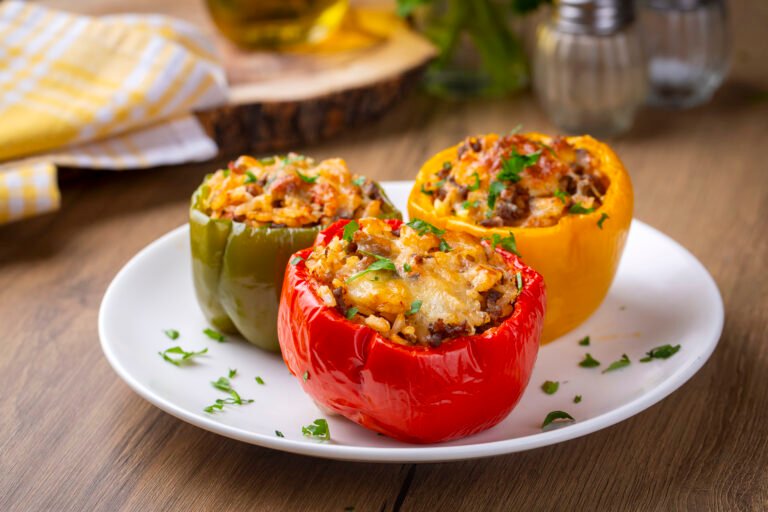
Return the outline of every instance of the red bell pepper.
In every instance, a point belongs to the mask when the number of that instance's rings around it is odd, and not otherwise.
[[[449,339],[437,347],[402,345],[389,340],[367,326],[349,321],[334,308],[327,307],[315,293],[304,263],[312,248],[296,252],[292,258],[301,257],[300,263],[287,265],[278,316],[278,336],[283,357],[291,373],[298,377],[303,389],[319,404],[365,427],[402,441],[417,443],[431,443],[464,437],[492,427],[506,417],[519,400],[529,381],[538,350],[545,308],[545,289],[542,277],[513,254],[497,246],[497,251],[511,267],[522,274],[522,289],[516,300],[513,313],[501,324],[480,334]],[[336,236],[341,236],[347,220],[337,222],[318,235],[314,245],[325,245]],[[403,221],[388,220],[393,228],[399,227]]]

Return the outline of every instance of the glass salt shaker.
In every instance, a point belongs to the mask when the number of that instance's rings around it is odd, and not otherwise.
[[[647,61],[650,87],[648,102],[653,105],[674,108],[686,108],[701,104],[709,100],[724,79],[728,66],[729,44],[724,1],[719,0],[640,0],[638,10],[638,17]]]
[[[589,133],[601,137],[619,134],[628,130],[632,125],[636,111],[645,99],[647,88],[646,66],[634,18],[632,0],[556,0],[552,18],[539,26],[534,61],[534,88],[543,107],[553,122],[562,130],[573,133]]]

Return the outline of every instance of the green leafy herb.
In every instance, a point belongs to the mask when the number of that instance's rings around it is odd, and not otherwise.
[[[557,381],[551,381],[547,380],[542,384],[541,389],[547,394],[551,395],[557,392],[559,388],[559,382]]]
[[[653,359],[667,359],[672,356],[680,350],[681,346],[679,344],[674,346],[668,344],[659,346],[652,349],[646,353],[646,357],[641,358],[640,361],[644,363],[652,360]]]
[[[423,301],[421,300],[416,300],[414,301],[413,301],[410,308],[406,314],[407,315],[413,315],[417,313],[420,309],[422,305]]]
[[[310,184],[314,184],[317,180],[319,176],[309,176],[305,175],[299,171],[297,169],[296,172],[300,179],[305,182]]]
[[[224,169],[223,172],[224,176],[227,177],[229,176],[231,171],[229,170],[231,169]]]
[[[573,398],[573,403],[577,404],[581,402],[582,400],[582,396],[580,395],[575,395],[574,400]]]
[[[522,276],[521,272],[516,272],[515,276],[517,289],[519,291],[521,291],[523,286],[522,277]]]
[[[604,373],[620,369],[630,365],[631,361],[625,353],[620,359],[611,363],[602,373]]]
[[[479,175],[476,171],[471,175],[474,179],[474,184],[468,187],[468,191],[476,191],[480,188],[481,184]]]
[[[494,233],[491,238],[491,247],[494,251],[498,245],[505,250],[519,256],[516,246],[516,240],[514,234],[510,231],[508,237],[502,237],[498,234]]]
[[[237,374],[237,369],[229,369],[228,376],[230,379],[236,376]]]
[[[556,410],[548,413],[543,422],[541,426],[542,430],[551,425],[556,426],[560,426],[572,423],[576,420],[569,414],[563,411]]]
[[[442,238],[440,238],[439,241],[439,250],[442,252],[450,252],[452,249],[450,245]]]
[[[164,333],[169,339],[174,340],[178,339],[180,335],[179,331],[178,331],[174,329],[168,329],[163,331]]]
[[[430,190],[426,190],[424,187],[424,184],[422,182],[420,190],[422,194],[429,195],[433,195],[434,191]]]
[[[589,346],[590,344],[590,336],[586,336],[578,342],[579,345],[584,346]]]
[[[397,271],[395,264],[390,259],[371,253],[363,251],[359,251],[365,254],[373,257],[377,259],[365,269],[349,277],[345,283],[349,283],[370,272],[380,270]]]
[[[537,163],[538,160],[541,154],[541,150],[529,155],[523,155],[514,150],[509,158],[502,160],[502,166],[501,171],[497,174],[497,179],[501,181],[509,181],[513,183],[520,181],[522,172],[527,168]]]
[[[496,200],[499,195],[506,187],[504,183],[500,181],[494,181],[490,184],[489,191],[487,201],[487,205],[492,211],[495,207]]]
[[[256,376],[255,379],[255,380],[258,384],[263,385],[265,384],[265,381],[260,376]]]
[[[306,382],[309,378],[309,372],[307,371],[305,371],[302,376],[303,381]]]
[[[355,233],[359,230],[359,224],[355,219],[345,225],[343,232],[343,240],[348,241],[346,242],[351,242]]]
[[[277,430],[275,430],[275,435],[278,437],[283,438],[285,437],[283,433],[281,431]]]
[[[360,187],[366,182],[366,178],[362,176],[359,177],[353,180],[353,184],[359,187]]]
[[[298,265],[301,261],[305,261],[303,260],[305,259],[299,256],[295,256],[290,260],[290,264],[294,266]]]
[[[229,379],[225,377],[221,377],[216,381],[212,381],[211,384],[216,388],[222,391],[228,392],[232,390],[232,388]]]
[[[409,263],[405,263],[403,266],[404,271],[409,273],[412,271],[412,267]]]
[[[570,213],[575,214],[586,214],[591,213],[595,211],[595,208],[587,208],[580,204],[580,203],[577,202],[571,206],[569,210]]]
[[[246,171],[246,178],[244,182],[246,184],[255,183],[257,180],[256,176],[250,171]]]
[[[601,229],[603,228],[603,224],[605,220],[609,218],[608,214],[602,211],[600,219],[597,222],[597,226]]]
[[[416,218],[405,224],[417,232],[419,236],[423,236],[428,233],[432,233],[438,236],[444,235],[445,230],[440,229],[433,225],[421,219]]]
[[[275,163],[275,157],[264,157],[259,159],[259,162],[264,165],[271,165]]]
[[[557,198],[563,203],[561,204],[566,204],[567,202],[567,194],[558,188],[554,191],[553,195]]]
[[[346,318],[351,320],[358,312],[359,311],[357,307],[352,307],[347,310],[345,314]]]
[[[449,171],[452,169],[452,165],[451,162],[447,161],[445,161],[442,166],[442,169],[445,170]]]
[[[202,331],[209,338],[219,342],[224,342],[226,337],[222,334],[210,328],[207,328]]]
[[[242,399],[238,393],[232,389],[228,389],[231,396],[230,398],[220,399],[216,399],[213,404],[204,408],[204,412],[213,414],[217,411],[223,411],[224,405],[242,405],[251,403],[255,400],[249,399]]]
[[[312,424],[302,427],[302,435],[309,437],[324,440],[330,440],[330,433],[328,425],[327,420],[323,419],[316,419]]]
[[[200,351],[186,351],[179,346],[175,346],[158,353],[166,361],[177,366],[181,366],[183,362],[188,361],[190,358],[207,353],[208,349],[205,348]],[[171,357],[177,355],[182,357]]]
[[[467,200],[462,203],[462,207],[465,209],[473,208],[477,208],[479,205],[479,200],[469,201]]]
[[[586,368],[591,368],[599,366],[601,363],[593,358],[591,354],[587,353],[584,358],[580,363],[579,361],[579,366]]]

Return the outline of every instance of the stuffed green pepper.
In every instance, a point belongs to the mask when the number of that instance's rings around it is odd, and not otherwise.
[[[239,333],[250,342],[264,349],[278,351],[276,319],[284,271],[290,255],[312,245],[316,236],[322,228],[340,219],[355,219],[364,217],[401,218],[400,212],[396,210],[379,185],[371,180],[351,173],[343,159],[331,159],[318,162],[308,157],[291,153],[287,155],[260,159],[243,155],[223,169],[207,176],[192,197],[190,212],[190,237],[194,286],[199,304],[207,319],[215,328],[228,333]]]

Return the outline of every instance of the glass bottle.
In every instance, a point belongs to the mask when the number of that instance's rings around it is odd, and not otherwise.
[[[650,88],[648,102],[652,105],[675,108],[687,108],[707,102],[722,82],[727,72],[729,48],[725,6],[722,0],[640,0],[638,14],[648,66]]]
[[[554,123],[562,130],[572,133],[587,133],[602,137],[619,134],[628,130],[633,123],[636,111],[645,99],[647,84],[646,68],[637,29],[634,23],[632,0],[560,0],[555,3],[552,18],[539,26],[534,61],[534,87],[543,108]]]

